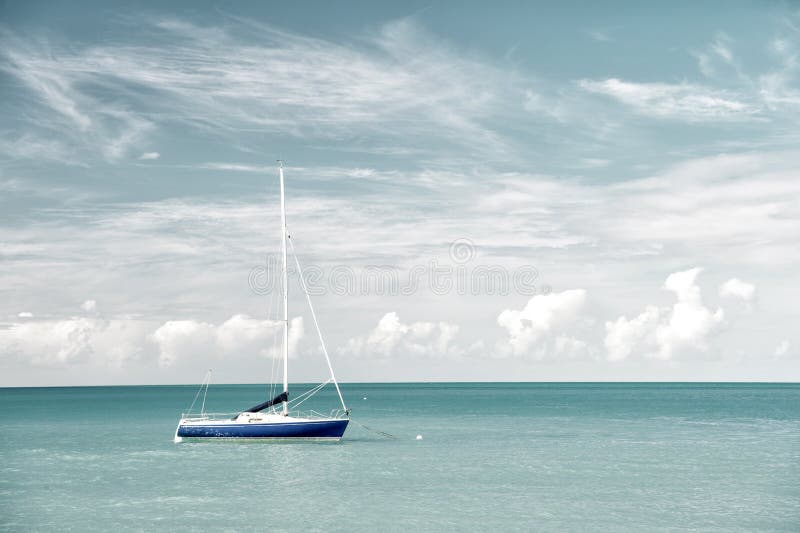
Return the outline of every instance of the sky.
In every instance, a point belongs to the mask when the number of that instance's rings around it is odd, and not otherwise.
[[[288,226],[339,381],[800,381],[800,178],[800,8],[792,2],[551,3],[517,2],[235,2],[2,2],[0,9],[0,386],[198,383],[210,367],[217,382],[254,383],[274,380],[280,368],[279,217],[277,159],[285,160]],[[290,380],[312,382],[328,379],[324,359],[295,265],[290,270]]]

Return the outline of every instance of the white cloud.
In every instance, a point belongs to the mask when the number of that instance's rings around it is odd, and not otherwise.
[[[612,41],[607,32],[598,30],[590,30],[585,33],[593,40],[599,42],[607,42]]]
[[[352,338],[340,349],[341,353],[358,357],[384,358],[399,357],[456,357],[463,354],[463,350],[456,346],[453,341],[459,329],[457,325],[445,322],[427,322],[403,323],[396,312],[389,312],[384,315],[371,333],[366,336]]]
[[[595,168],[600,168],[607,167],[612,162],[608,159],[596,158],[584,158],[580,160],[578,167],[586,168],[590,169]]]
[[[634,319],[628,320],[623,316],[612,322],[606,322],[606,334],[605,343],[608,359],[614,361],[624,360],[637,350],[643,355],[659,359],[668,360],[679,354],[705,352],[709,349],[708,340],[711,335],[719,331],[724,319],[724,311],[720,308],[713,312],[703,305],[700,288],[696,283],[696,279],[702,268],[694,268],[689,270],[677,272],[669,275],[664,284],[664,289],[674,293],[677,301],[669,308],[660,309],[655,306],[648,306],[643,313]]]
[[[724,91],[691,84],[637,83],[610,78],[602,81],[586,80],[579,81],[579,86],[589,92],[606,95],[632,108],[638,113],[659,118],[685,120],[689,122],[715,120],[738,120],[749,119],[758,112],[757,108],[741,100],[737,96]]]
[[[497,356],[530,357],[537,359],[567,355],[574,355],[586,347],[585,343],[568,335],[568,330],[579,318],[586,299],[586,291],[582,289],[574,289],[556,293],[533,296],[522,310],[508,309],[501,312],[497,318],[497,323],[506,330],[508,337],[497,345]]]
[[[258,320],[242,314],[237,314],[218,326],[205,322],[189,320],[168,321],[159,327],[151,336],[158,349],[159,366],[170,366],[181,360],[210,357],[243,357],[258,355],[265,357],[280,357],[283,353],[275,336],[282,327],[282,321],[266,320]],[[290,321],[289,340],[290,357],[296,357],[298,345],[304,334],[303,321],[302,317],[295,317]]]
[[[649,177],[604,185],[591,185],[581,181],[522,174],[499,175],[489,192],[482,191],[467,211],[470,216],[469,229],[459,229],[478,243],[489,242],[522,250],[535,248],[541,252],[549,247],[560,249],[569,247],[573,258],[577,253],[591,263],[610,260],[608,253],[619,259],[648,254],[658,258],[673,257],[676,262],[696,261],[697,256],[721,266],[735,262],[750,268],[768,264],[786,266],[800,260],[800,251],[795,244],[800,240],[800,211],[797,200],[800,195],[800,183],[796,178],[796,165],[800,163],[800,153],[764,153],[753,152],[694,159],[680,163]]]
[[[296,317],[290,320],[289,327],[288,343],[289,347],[289,357],[296,357],[298,353],[298,346],[300,341],[304,335],[304,322],[302,317]],[[275,351],[271,351],[269,352],[260,352],[263,354],[272,357],[280,357],[279,353]]]
[[[242,172],[250,172],[262,174],[275,173],[275,166],[267,166],[251,165],[235,163],[205,163],[198,166],[200,168],[214,170],[218,170]]]
[[[74,363],[89,364],[99,369],[109,366],[121,366],[135,360],[142,364],[152,361],[162,367],[172,366],[180,362],[233,357],[246,358],[255,356],[270,357],[282,357],[279,334],[283,322],[254,319],[238,313],[219,325],[193,320],[171,320],[161,324],[129,318],[111,319],[76,317],[66,319],[17,322],[0,329],[0,355],[13,358],[38,366],[62,366]],[[302,316],[291,319],[289,341],[291,358],[297,356],[298,346],[304,334]],[[33,318],[32,314],[20,313],[20,318]]]
[[[86,163],[76,156],[75,152],[63,138],[46,138],[30,133],[24,133],[20,135],[5,135],[0,138],[0,154],[4,154],[13,159],[19,159],[48,160],[72,166],[86,166]]]
[[[756,287],[752,284],[747,283],[736,278],[732,278],[719,286],[719,295],[723,297],[729,297],[742,299],[746,302],[750,302],[754,299],[756,292]]]
[[[139,357],[144,349],[147,324],[142,322],[125,320],[111,320],[77,317],[63,320],[29,321],[13,324],[7,329],[0,329],[0,353],[19,358],[38,366],[62,366],[77,362],[92,362],[100,367],[112,365],[118,366],[126,361]]]
[[[16,315],[20,318],[32,318],[34,317],[33,313],[25,311],[18,313],[18,315]]]
[[[775,348],[774,353],[774,358],[780,358],[784,356],[789,352],[790,346],[789,341],[785,339]]]
[[[697,275],[701,272],[702,268],[695,268],[687,271],[673,273],[667,279],[664,288],[675,293],[677,301],[673,306],[668,321],[659,325],[656,330],[656,339],[659,346],[658,357],[662,359],[670,359],[675,353],[684,349],[707,350],[707,337],[723,323],[724,313],[720,307],[713,313],[703,305],[700,293],[700,289],[695,282]]]
[[[718,32],[712,42],[701,52],[693,53],[698,61],[698,66],[702,74],[707,77],[712,77],[716,75],[719,68],[733,67],[741,78],[741,73],[736,63],[734,55],[731,46],[733,42],[731,38],[723,32]]]
[[[95,300],[87,300],[81,305],[81,309],[88,312],[92,312],[96,311],[97,307],[97,304]]]
[[[140,160],[156,160],[160,158],[160,153],[158,152],[144,152],[137,158]]]
[[[618,361],[623,360],[630,356],[635,348],[643,344],[648,345],[654,344],[656,327],[660,319],[660,310],[654,306],[649,306],[636,318],[629,320],[624,316],[620,316],[615,322],[605,322],[606,336],[604,342],[607,352],[608,361]]]
[[[715,75],[716,72],[713,65],[714,61],[712,56],[705,52],[698,52],[694,54],[697,60],[698,64],[698,68],[703,75],[707,77],[711,77]]]
[[[216,341],[220,348],[227,352],[236,352],[249,349],[264,349],[272,339],[275,329],[280,326],[280,322],[267,320],[258,320],[242,314],[237,314],[218,326],[215,331]]]
[[[777,110],[783,108],[800,106],[800,93],[797,89],[791,74],[785,71],[776,71],[762,74],[758,80],[760,96],[768,107],[773,110]]]
[[[167,321],[152,334],[152,339],[158,347],[158,360],[159,366],[170,366],[180,359],[206,352],[209,348],[213,350],[215,338],[215,329],[212,324],[190,320]]]
[[[733,54],[730,49],[727,42],[721,38],[719,38],[712,43],[712,49],[716,55],[720,57],[724,62],[731,64],[733,63]]]
[[[17,51],[7,48],[5,54],[9,61],[3,65],[4,70],[14,75],[22,81],[48,106],[68,119],[73,126],[77,126],[80,131],[87,131],[92,125],[92,119],[80,106],[77,101],[77,92],[70,81],[62,76],[59,69],[38,68],[42,66],[37,57],[30,55],[31,49]]]
[[[754,83],[759,90],[759,94],[769,109],[784,111],[788,109],[796,109],[800,104],[800,92],[797,88],[798,74],[800,74],[800,65],[797,45],[787,39],[775,38],[769,46],[777,61],[777,65],[774,65],[772,69],[761,74]]]

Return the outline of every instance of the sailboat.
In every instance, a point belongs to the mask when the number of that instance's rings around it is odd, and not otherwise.
[[[289,325],[287,243],[295,250],[287,230],[283,162],[279,160],[281,226],[282,284],[283,314],[282,318],[283,336],[283,390],[275,397],[236,414],[205,414],[205,394],[200,414],[186,413],[182,414],[174,436],[175,443],[188,439],[285,439],[340,440],[347,427],[350,413],[346,406],[326,348],[296,254],[293,253],[297,267],[301,286],[305,294],[330,373],[329,379],[297,397],[292,403],[289,398]],[[313,411],[302,412],[293,410],[332,381],[334,385],[342,408],[334,410],[327,416]],[[210,377],[204,384],[207,390]]]

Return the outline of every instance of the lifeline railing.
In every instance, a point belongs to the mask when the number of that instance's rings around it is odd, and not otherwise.
[[[288,412],[288,416],[297,418],[318,419],[343,419],[349,417],[349,413],[343,409],[334,409],[327,415],[314,410],[305,410],[307,411],[293,410]],[[187,420],[197,421],[206,420],[230,420],[243,413],[242,412],[216,413],[181,413],[181,420]],[[266,414],[282,416],[282,411],[271,410],[264,413]]]

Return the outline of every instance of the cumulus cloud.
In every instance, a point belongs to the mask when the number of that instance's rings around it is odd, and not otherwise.
[[[32,318],[34,317],[33,313],[25,311],[18,313],[18,315],[16,315],[20,318]]]
[[[660,310],[654,306],[649,306],[641,314],[629,321],[625,316],[620,316],[615,322],[606,322],[606,335],[604,343],[607,351],[607,358],[611,361],[618,361],[626,359],[632,352],[635,347],[642,344],[653,344],[655,340],[655,330],[660,318]]]
[[[143,351],[147,325],[141,322],[129,320],[107,320],[92,318],[77,317],[61,320],[31,321],[12,324],[9,328],[0,330],[0,354],[24,359],[37,366],[61,366],[75,362],[92,361],[100,365],[119,365],[125,361],[139,357]]]
[[[92,312],[96,311],[97,307],[97,304],[95,300],[87,300],[81,305],[81,309],[88,312]]]
[[[215,336],[215,329],[212,324],[190,320],[167,321],[152,334],[152,339],[158,347],[159,352],[158,361],[160,366],[170,366],[182,358],[205,351],[214,344]]]
[[[750,303],[754,298],[756,293],[756,287],[752,284],[747,283],[736,278],[732,278],[719,286],[719,295],[723,297],[738,298]]]
[[[445,322],[423,322],[403,323],[396,312],[389,312],[382,317],[375,328],[369,335],[351,338],[340,351],[345,354],[361,357],[380,357],[384,358],[395,357],[455,357],[463,354],[463,350],[456,346],[453,341],[459,330],[457,325]]]
[[[197,320],[172,320],[161,324],[133,319],[107,319],[92,317],[76,317],[59,320],[30,320],[14,323],[5,328],[0,328],[0,355],[17,358],[38,366],[60,366],[72,363],[87,362],[99,367],[122,364],[133,359],[148,359],[165,368],[184,360],[223,357],[244,357],[256,355],[267,357],[281,357],[283,352],[277,335],[282,325],[281,321],[259,320],[238,313],[219,325]],[[304,335],[303,318],[295,317],[290,324],[289,344],[290,356],[296,356],[299,344]],[[20,318],[34,318],[32,314]]]
[[[300,341],[304,335],[304,322],[302,317],[295,317],[290,321],[289,328],[288,342],[289,348],[289,357],[296,357],[298,352],[298,346]],[[282,355],[279,349],[275,349],[267,352],[261,351],[260,353],[269,357],[279,357]]]
[[[282,326],[281,321],[255,319],[243,314],[237,314],[218,326],[210,323],[191,320],[168,321],[159,327],[150,337],[158,349],[158,361],[160,366],[171,366],[180,360],[195,357],[219,357],[244,356],[255,354],[265,357],[278,357],[283,354],[274,341],[274,336]],[[291,358],[296,356],[298,345],[304,334],[303,317],[295,317],[290,321],[289,338],[289,350]]]
[[[605,343],[608,359],[614,361],[624,360],[636,350],[640,350],[647,356],[665,360],[673,358],[676,354],[686,352],[704,352],[708,350],[708,337],[720,329],[724,319],[724,312],[720,307],[713,312],[703,304],[700,289],[695,280],[703,269],[694,268],[689,270],[669,274],[662,288],[675,294],[676,300],[672,307],[661,309],[654,306],[648,306],[645,311],[632,320],[628,320],[623,316],[614,321],[606,322],[606,332]]]
[[[697,276],[703,269],[695,268],[686,271],[673,273],[665,281],[664,288],[675,293],[677,299],[667,322],[659,325],[656,331],[657,342],[659,346],[658,357],[664,359],[670,359],[675,352],[683,348],[693,348],[703,351],[707,349],[706,340],[708,335],[722,324],[724,317],[724,312],[720,307],[713,313],[703,305],[699,287],[695,282]]]
[[[273,339],[274,334],[282,327],[282,321],[258,320],[242,314],[236,314],[215,329],[215,338],[217,346],[225,353],[254,353],[269,357],[280,355],[271,351],[269,345]],[[296,317],[290,321],[289,336],[289,352],[293,357],[296,353],[298,344],[304,334],[303,317]]]
[[[158,152],[144,152],[137,158],[140,160],[155,160],[160,158],[160,153]]]
[[[575,289],[551,294],[533,296],[522,310],[508,309],[501,312],[496,322],[507,331],[508,338],[498,343],[496,352],[499,357],[530,357],[541,359],[550,356],[564,356],[574,355],[586,349],[586,343],[568,334],[569,327],[576,323],[584,306],[586,298],[586,290]]]

